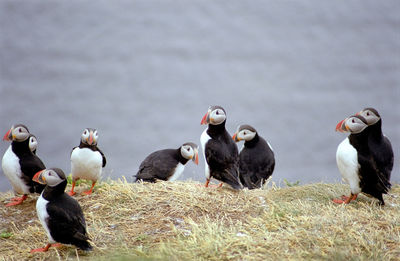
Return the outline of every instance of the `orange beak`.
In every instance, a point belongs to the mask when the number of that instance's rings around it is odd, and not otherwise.
[[[235,133],[232,137],[232,138],[235,142],[238,141],[237,138],[237,133]]]
[[[339,122],[336,126],[336,131],[340,132],[344,133],[342,132],[347,132],[348,130],[347,126],[346,126],[345,122],[347,118]]]
[[[44,170],[40,170],[42,171],[37,172],[32,179],[35,182],[42,184],[46,184],[46,180],[45,179],[42,175],[42,174]]]
[[[196,150],[194,163],[197,165],[198,165],[198,160],[199,162],[198,157],[198,153]]]
[[[12,127],[9,131],[8,129],[8,132],[4,135],[3,140],[4,141],[11,141],[11,135]]]
[[[93,132],[91,131],[89,135],[88,144],[91,145],[92,145],[93,141]]]
[[[204,125],[208,124],[207,120],[208,112],[207,112],[203,117],[201,121],[201,125]]]

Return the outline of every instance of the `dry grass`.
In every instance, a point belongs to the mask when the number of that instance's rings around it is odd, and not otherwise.
[[[260,190],[233,191],[226,188],[211,189],[200,186],[195,182],[162,182],[155,184],[132,184],[125,181],[108,181],[96,186],[94,195],[88,196],[77,196],[86,216],[88,230],[94,246],[94,251],[86,253],[71,246],[65,246],[58,249],[50,248],[49,252],[30,254],[30,249],[41,247],[47,243],[47,238],[37,218],[35,208],[35,198],[31,198],[22,205],[8,208],[0,205],[0,260],[65,260],[238,260],[311,260],[400,260],[400,186],[396,185],[385,199],[387,206],[379,207],[374,200],[361,195],[357,200],[349,205],[336,205],[331,202],[331,198],[348,193],[348,186],[340,184],[317,184],[280,188],[273,185]],[[11,193],[2,193],[0,197],[0,201],[4,202],[11,197]],[[77,192],[87,189],[87,184],[77,187]]]

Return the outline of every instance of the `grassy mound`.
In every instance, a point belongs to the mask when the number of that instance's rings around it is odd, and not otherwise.
[[[156,184],[132,184],[125,181],[101,182],[95,189],[95,193],[89,196],[76,196],[83,209],[94,248],[93,252],[85,252],[70,246],[52,248],[46,253],[29,254],[31,249],[46,246],[47,237],[37,218],[35,207],[36,197],[31,197],[20,206],[4,208],[4,204],[13,196],[11,192],[0,194],[0,245],[0,260],[23,260],[27,259],[48,260],[70,259],[87,260],[261,260],[304,259],[329,260],[400,260],[400,185],[394,186],[390,195],[385,196],[386,205],[382,207],[377,205],[377,201],[360,195],[356,202],[346,205],[332,204],[331,199],[349,192],[348,186],[340,184],[314,184],[281,188],[271,185],[265,189],[235,191],[225,188],[205,188],[195,182],[160,182]],[[89,186],[82,183],[76,191],[81,192]]]

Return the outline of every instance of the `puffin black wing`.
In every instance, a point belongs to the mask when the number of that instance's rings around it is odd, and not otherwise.
[[[210,176],[211,176],[218,180],[226,183],[236,189],[241,189],[241,185],[239,179],[239,167],[238,162],[239,158],[236,144],[232,142],[225,143],[218,140],[211,139],[207,141],[205,148],[205,157],[210,169]]]
[[[48,221],[48,225],[51,235],[55,241],[66,244],[71,244],[76,246],[83,250],[91,250],[92,248],[89,242],[88,243],[89,238],[86,231],[86,225],[82,210],[80,206],[77,201],[70,197],[66,194],[64,194],[58,198],[56,202],[49,202],[46,209],[49,215]]]
[[[96,147],[98,152],[101,154],[102,158],[102,167],[104,168],[106,165],[106,159],[104,153],[97,147]]]
[[[141,180],[149,182],[156,182],[157,179],[163,180],[167,180],[171,176],[179,161],[173,156],[177,153],[175,149],[166,149],[162,150],[156,151],[147,156],[142,162],[136,175],[136,181]]]
[[[30,187],[30,191],[31,193],[35,192],[37,193],[41,193],[45,187],[46,186],[32,181],[33,176],[38,172],[46,168],[44,164],[39,157],[32,153],[32,154],[20,161],[21,170],[23,174],[23,179],[26,184]]]
[[[393,151],[390,140],[385,136],[384,135],[383,140],[381,145],[376,147],[377,151],[373,150],[372,152],[375,159],[376,164],[376,168],[379,170],[381,178],[385,179],[386,180],[386,184],[389,188],[390,190],[391,186],[390,181],[392,169],[393,169],[394,159]]]

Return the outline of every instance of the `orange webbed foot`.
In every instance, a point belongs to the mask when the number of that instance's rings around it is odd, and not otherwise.
[[[27,195],[23,195],[22,197],[15,197],[11,199],[11,202],[5,205],[6,207],[18,205],[22,204],[23,202],[27,197]]]

